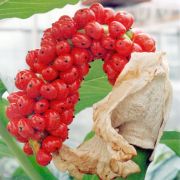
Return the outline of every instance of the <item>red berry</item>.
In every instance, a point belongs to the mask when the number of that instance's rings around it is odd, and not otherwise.
[[[108,25],[110,35],[114,38],[117,38],[123,36],[126,32],[126,27],[125,29],[124,25],[117,21],[112,21],[109,25],[109,27]]]
[[[70,20],[59,20],[58,24],[59,23],[60,32],[62,33],[62,37],[65,39],[73,38],[71,37],[76,33],[77,29],[77,28],[74,21],[72,19]]]
[[[27,143],[25,143],[24,147],[23,145],[23,150],[26,154],[27,155],[33,155],[33,151],[28,141]]]
[[[102,26],[97,22],[93,21],[95,22],[91,22],[86,25],[85,30],[86,34],[92,38],[97,40],[101,38],[104,32],[104,30]]]
[[[123,56],[129,56],[132,51],[133,45],[132,41],[127,39],[120,39],[116,41],[115,48],[118,53]]]
[[[15,84],[18,89],[25,90],[27,86],[27,85],[32,78],[35,77],[36,77],[34,73],[32,71],[28,70],[22,70],[24,71],[20,71],[16,76],[15,80]]]
[[[60,79],[64,81],[65,83],[70,84],[72,83],[79,78],[79,73],[77,68],[76,67],[72,67],[72,68],[64,72],[60,73]]]
[[[59,100],[61,100],[66,99],[69,93],[69,90],[67,86],[64,82],[60,80],[57,80],[53,82],[53,84],[56,88],[58,93],[57,98]]]
[[[81,33],[76,33],[72,38],[72,42],[75,47],[82,48],[89,48],[92,42],[90,38],[85,34]]]
[[[50,66],[48,66],[48,67],[42,70],[42,76],[44,79],[44,80],[48,81],[52,81],[58,77],[58,73],[55,69],[54,67]]]
[[[52,24],[52,27],[51,32],[53,36],[56,40],[63,40],[63,35],[61,31],[62,29],[60,27],[60,23],[58,22],[56,22]]]
[[[104,8],[104,23],[107,24],[108,24],[114,20],[115,14],[114,10],[110,8]]]
[[[33,112],[34,106],[35,103],[33,99],[30,98],[25,95],[23,96],[22,96],[18,99],[17,104],[18,110],[20,114],[25,115],[29,115]]]
[[[65,102],[63,102],[59,100],[53,100],[52,102],[51,100],[50,107],[51,109],[57,111],[58,113],[62,113],[62,112],[65,108],[66,107],[64,103]]]
[[[35,113],[36,113],[40,114],[45,112],[49,107],[49,103],[46,99],[42,99],[38,101],[35,103],[34,109]]]
[[[71,17],[67,15],[64,15],[60,17],[58,21],[59,22],[73,21],[72,20],[72,18]]]
[[[43,69],[47,67],[46,65],[38,62],[35,62],[33,66],[33,71],[37,73],[41,73]]]
[[[18,134],[18,122],[20,121],[16,120],[15,120],[8,122],[7,127],[7,129],[9,132],[10,133],[14,136],[17,136]]]
[[[103,47],[99,41],[93,41],[92,45],[91,46],[91,51],[95,57],[96,58],[103,58],[105,56],[106,52],[107,52],[105,48],[103,48]]]
[[[63,141],[67,139],[68,135],[68,130],[67,125],[63,123],[59,123],[57,128],[49,133],[51,133],[51,135],[55,136],[60,137]]]
[[[69,53],[71,48],[68,42],[64,40],[65,41],[59,41],[56,45],[56,51],[57,55],[68,54]]]
[[[53,39],[53,34],[52,36],[51,28],[46,29],[43,33],[43,38],[46,39],[44,38],[49,38]]]
[[[31,139],[38,141],[42,141],[47,135],[47,132],[45,131],[35,131],[33,135],[32,134]]]
[[[33,69],[33,65],[36,60],[37,62],[37,58],[38,52],[40,50],[37,49],[35,50],[29,51],[26,57],[26,63],[31,67],[29,68]]]
[[[61,117],[61,122],[62,122],[67,125],[71,124],[72,121],[74,117],[74,110],[70,109],[68,110],[66,110],[62,112]]]
[[[70,95],[68,98],[63,101],[65,109],[69,109],[74,108],[74,104]]]
[[[79,101],[79,93],[77,92],[73,92],[75,93],[70,96],[69,97],[72,103],[75,104]]]
[[[114,20],[119,22],[123,24],[126,28],[126,30],[129,30],[132,25],[134,22],[134,18],[131,14],[127,12],[121,11],[122,12],[118,12],[115,17]]]
[[[134,35],[133,40],[134,42],[141,46],[142,50],[146,52],[154,52],[156,48],[155,47],[155,42],[153,38],[149,35],[145,33],[138,33]]]
[[[72,94],[78,90],[80,86],[81,82],[78,78],[77,80],[72,83],[73,84],[68,84],[69,92],[71,94]]]
[[[82,77],[83,77],[87,75],[89,71],[89,67],[90,67],[88,63],[84,63],[84,64],[78,66],[79,75]]]
[[[140,47],[137,43],[133,43],[133,47],[132,52],[142,52],[143,51],[141,47],[141,45]]]
[[[54,68],[59,71],[65,71],[71,68],[73,63],[73,59],[71,55],[67,54],[62,54],[64,55],[60,55],[54,62]]]
[[[43,97],[49,100],[55,99],[57,96],[58,92],[56,88],[56,87],[51,84],[45,84],[41,86],[40,93]]]
[[[52,62],[56,56],[55,51],[55,50],[54,46],[47,45],[42,47],[41,47],[40,51],[39,49],[38,58],[39,62],[44,64],[48,64]]]
[[[115,45],[115,40],[113,38],[108,35],[107,36],[103,36],[101,42],[103,47],[107,49],[111,49],[110,50],[114,49]]]
[[[53,110],[49,110],[45,113],[44,117],[45,115],[46,121],[46,129],[49,131],[53,130],[57,128],[60,121],[60,117],[59,113]]]
[[[11,103],[6,109],[6,116],[11,120],[15,119],[19,119],[23,117],[20,113],[18,109],[18,107],[16,103]]]
[[[29,82],[26,89],[27,95],[28,97],[33,98],[37,98],[40,94],[40,89],[43,84],[43,81],[41,79],[37,78],[32,78]]]
[[[32,128],[37,131],[43,131],[44,130],[46,125],[46,121],[45,117],[42,116],[37,114],[34,114],[29,121]]]
[[[60,138],[53,136],[48,136],[43,140],[42,145],[43,150],[45,150],[47,152],[52,153],[59,150],[61,148],[62,144],[62,140]]]
[[[90,58],[90,54],[88,50],[84,49],[77,48],[73,48],[71,52],[73,59],[73,63],[76,65],[80,65],[84,63],[87,63],[88,62]]]
[[[40,43],[41,47],[52,46],[50,47],[55,47],[56,46],[56,42],[54,38],[42,38],[41,41],[41,45]]]
[[[90,8],[94,13],[96,17],[96,19],[99,23],[103,24],[104,22],[104,8],[101,4],[97,3],[93,3],[95,4],[92,4]]]
[[[28,142],[28,138],[25,138],[18,134],[16,137],[16,140],[22,143],[27,143]]]
[[[108,78],[109,83],[112,85],[114,85],[117,77],[113,79],[110,79]]]
[[[50,162],[52,159],[52,158],[51,154],[46,152],[42,149],[41,149],[37,152],[36,156],[36,160],[38,163],[39,164],[42,166],[47,166]]]
[[[19,98],[20,97],[26,94],[25,93],[24,91],[17,91],[19,92],[14,92],[10,94],[9,94],[7,98],[10,103],[16,103]]]
[[[110,79],[115,79],[117,77],[118,73],[118,72],[113,69],[112,64],[111,62],[106,62],[105,64],[104,62],[103,69],[106,74],[107,74],[109,80]]]
[[[81,9],[77,11],[76,12],[74,16],[74,20],[77,24],[77,25],[80,29],[82,28],[88,23],[95,20],[95,15],[93,11],[88,8],[84,8],[82,9]]]
[[[30,126],[29,119],[25,118],[21,119],[20,119],[18,123],[18,132],[22,137],[27,138],[31,138],[32,134],[33,136],[34,131],[32,127]]]
[[[113,55],[110,61],[111,61],[112,67],[113,69],[119,73],[123,70],[124,66],[128,63],[128,60],[125,58],[121,56],[117,53]]]

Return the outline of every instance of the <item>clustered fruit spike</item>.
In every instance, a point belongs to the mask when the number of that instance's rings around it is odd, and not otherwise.
[[[95,3],[89,8],[84,8],[77,11],[73,18],[67,16],[63,16],[44,32],[41,42],[41,48],[29,51],[26,57],[26,62],[30,69],[20,71],[15,78],[15,85],[20,91],[11,93],[8,97],[9,103],[6,112],[9,122],[7,126],[8,131],[20,142],[24,144],[23,150],[28,155],[35,153],[37,161],[40,165],[45,166],[49,164],[52,159],[52,153],[56,152],[61,148],[62,144],[68,137],[68,126],[73,121],[74,115],[74,108],[79,99],[79,95],[78,90],[84,78],[88,73],[90,68],[90,62],[100,58],[104,61],[103,69],[107,76],[109,82],[114,85],[116,79],[130,59],[132,52],[155,52],[155,42],[151,36],[141,31],[130,29],[133,25],[134,19],[132,15],[126,12],[119,12],[115,13],[112,9],[104,8],[101,4]],[[39,146],[34,149],[32,141],[36,142]],[[131,37],[127,36],[130,31]]]

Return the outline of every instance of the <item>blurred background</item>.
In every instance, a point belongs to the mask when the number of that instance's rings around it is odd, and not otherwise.
[[[137,27],[154,36],[157,41],[158,50],[164,51],[166,52],[170,68],[170,76],[173,86],[173,102],[172,109],[169,120],[166,126],[166,130],[180,130],[180,109],[179,111],[180,103],[180,0],[98,0],[86,0],[73,6],[72,5],[68,5],[61,9],[55,9],[47,13],[35,15],[25,20],[15,18],[0,20],[0,77],[8,88],[9,91],[13,91],[15,87],[12,84],[14,77],[18,70],[26,67],[24,62],[27,51],[39,47],[41,37],[43,30],[51,26],[52,23],[64,14],[72,16],[76,10],[84,6],[89,5],[94,2],[99,2],[106,6],[114,8],[114,10],[126,10],[134,15],[135,19],[134,27]],[[155,161],[148,170],[146,180],[163,180],[180,179],[180,160],[170,149],[160,144],[157,149]],[[76,116],[76,117],[71,126],[70,139],[67,143],[72,146],[77,146],[83,139],[86,133],[91,130],[92,122],[92,109],[88,108]],[[17,166],[19,166],[17,162],[14,159],[2,158],[0,160],[0,179],[9,179],[10,175]],[[61,179],[68,180],[68,175],[57,172],[57,171],[52,164],[50,167],[57,176]],[[22,179],[21,177],[16,179]]]

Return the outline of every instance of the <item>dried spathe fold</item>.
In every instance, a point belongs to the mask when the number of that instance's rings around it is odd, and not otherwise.
[[[139,172],[140,170],[138,166],[130,159],[137,154],[133,145],[135,145],[145,149],[154,149],[162,133],[165,123],[167,120],[171,102],[172,91],[168,76],[168,67],[164,53],[133,53],[130,61],[126,66],[118,78],[112,91],[102,100],[93,106],[94,117],[93,115],[94,124],[93,128],[96,134],[92,139],[83,143],[75,149],[72,149],[64,145],[59,154],[54,156],[55,165],[62,170],[67,170],[74,176],[81,180],[83,173],[97,174],[102,180],[108,180],[118,176],[125,177],[132,173]]]

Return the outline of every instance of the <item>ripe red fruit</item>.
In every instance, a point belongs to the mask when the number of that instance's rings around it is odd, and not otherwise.
[[[119,76],[117,76],[113,79],[108,78],[109,83],[112,85],[114,85],[117,77]]]
[[[67,15],[64,15],[60,17],[58,21],[59,22],[73,21],[72,20],[72,18],[71,17]]]
[[[40,43],[41,47],[51,46],[54,47],[56,46],[56,42],[54,38],[42,38],[41,41],[41,45]]]
[[[18,99],[17,104],[18,110],[21,115],[29,115],[33,112],[34,106],[35,103],[33,99],[30,98],[25,95],[23,96],[22,96]]]
[[[60,73],[60,79],[64,81],[64,82],[68,84],[72,84],[73,82],[79,78],[79,73],[77,68],[76,67],[72,67],[72,68],[64,72]]]
[[[14,92],[10,94],[9,94],[7,98],[10,103],[16,103],[19,98],[20,97],[26,94],[25,93],[24,91],[16,91],[18,92]]]
[[[40,141],[40,142],[47,136],[47,132],[45,131],[35,131],[33,135],[32,134],[31,139],[38,141]]]
[[[114,10],[110,8],[104,8],[104,23],[107,24],[108,24],[114,20],[115,14]]]
[[[18,132],[22,137],[27,138],[31,138],[32,134],[33,136],[34,131],[32,127],[30,126],[29,119],[25,118],[21,119],[20,119],[18,123]]]
[[[64,55],[61,55],[55,60],[53,65],[56,70],[61,71],[65,71],[71,68],[73,63],[73,59],[71,55],[67,54],[62,54]]]
[[[88,50],[84,49],[77,48],[73,48],[71,52],[71,54],[73,58],[73,63],[76,65],[80,65],[84,63],[87,63],[88,62],[90,58],[90,54]]]
[[[44,115],[46,119],[46,129],[49,131],[53,130],[57,128],[60,121],[60,117],[59,113],[53,110],[49,110],[47,111],[46,111],[45,115]]]
[[[123,24],[126,28],[126,30],[129,30],[132,25],[134,22],[134,18],[130,13],[122,11],[118,12],[115,16],[114,20],[119,22]]]
[[[16,103],[11,103],[6,109],[6,115],[10,120],[22,118],[23,117],[20,113],[18,109],[18,107]]]
[[[61,112],[65,109],[65,105],[64,102],[63,102],[59,100],[53,100],[52,102],[51,100],[50,107],[53,111],[54,110],[59,113],[63,113]]]
[[[38,58],[39,62],[44,64],[48,64],[52,62],[56,56],[55,47],[50,45],[45,45],[47,46],[42,46],[40,50],[39,49]]]
[[[132,53],[133,52],[142,52],[143,51],[141,47],[141,46],[136,43],[133,43]]]
[[[124,25],[117,21],[112,21],[109,25],[109,27],[108,25],[110,35],[114,38],[118,38],[122,36],[126,33],[126,29]]]
[[[52,32],[51,33],[51,28],[47,28],[49,29],[44,30],[43,35],[43,39],[48,38],[49,38],[53,39]]]
[[[107,74],[109,80],[110,79],[115,79],[117,77],[118,73],[118,72],[115,71],[112,66],[111,62],[107,62],[103,64],[103,69],[106,74]]]
[[[79,89],[81,82],[78,78],[77,80],[72,83],[73,84],[68,84],[69,94],[73,94],[75,92]]]
[[[36,160],[38,163],[39,164],[42,166],[45,166],[49,164],[52,159],[52,157],[50,153],[45,152],[45,150],[41,149],[37,152],[36,156]]]
[[[79,75],[82,77],[86,76],[88,74],[90,65],[87,63],[85,63],[78,66]]]
[[[24,144],[23,149],[23,150],[26,154],[27,155],[33,155],[33,151],[29,143],[28,142]]]
[[[62,31],[61,33],[60,23],[58,22],[56,22],[52,24],[52,27],[51,32],[54,38],[59,41],[64,39],[63,36]]]
[[[102,26],[103,25],[101,25],[97,22],[96,21],[88,23],[85,27],[85,31],[88,36],[92,38],[97,40],[101,38],[104,32],[104,30]]]
[[[103,47],[109,50],[110,50],[114,49],[115,45],[115,41],[111,36],[107,35],[105,36],[103,36],[101,40],[101,43]]]
[[[70,95],[69,98],[73,104],[76,104],[79,100],[79,95],[78,91],[76,92],[73,93],[75,94]]]
[[[42,76],[44,79],[44,80],[48,81],[52,81],[58,77],[58,73],[55,69],[54,67],[50,66],[48,66],[48,67],[42,70]]]
[[[90,8],[94,13],[97,21],[102,24],[104,23],[104,7],[102,5],[98,3],[95,3],[91,5]]]
[[[17,136],[18,134],[18,121],[20,120],[14,120],[9,122],[8,121],[7,128],[7,129],[9,132],[10,133],[14,136]]]
[[[116,51],[121,55],[124,56],[129,56],[132,51],[133,45],[132,41],[127,39],[122,39],[122,38],[118,40],[117,39],[115,46]]]
[[[40,93],[43,97],[49,100],[55,99],[57,96],[58,92],[56,88],[56,87],[51,84],[45,84],[41,86]]]
[[[155,46],[155,42],[153,38],[149,35],[145,33],[138,33],[134,35],[133,38],[133,42],[136,43],[141,46],[142,50],[146,52],[154,52],[156,48]]]
[[[33,69],[32,70],[37,73],[41,73],[43,69],[47,67],[47,65],[37,62],[36,61],[33,65]]]
[[[28,97],[33,98],[37,98],[40,94],[40,89],[43,84],[43,81],[41,79],[37,78],[32,78],[29,82],[26,89],[27,95]]]
[[[42,116],[37,114],[34,114],[29,120],[29,122],[32,128],[37,131],[43,131],[45,129],[46,125],[46,121],[45,117]]]
[[[67,125],[71,124],[72,121],[74,117],[74,110],[70,109],[68,110],[66,110],[62,112],[61,117],[61,122],[62,122]]]
[[[40,114],[45,112],[49,107],[49,102],[45,99],[40,99],[40,100],[36,102],[34,108],[34,112]]]
[[[96,41],[94,40],[91,46],[91,51],[93,54],[95,58],[103,58],[105,56],[106,52],[107,52],[105,48],[103,48],[103,47],[99,41]]]
[[[61,100],[66,99],[69,93],[69,90],[67,86],[64,82],[60,80],[57,80],[53,82],[53,84],[56,88],[58,93],[57,96],[57,98],[55,99]]]
[[[22,143],[27,143],[28,142],[28,138],[25,138],[18,134],[16,137],[16,140]]]
[[[95,15],[93,11],[88,8],[84,8],[82,9],[81,9],[77,11],[76,12],[74,16],[74,21],[76,22],[79,29],[83,28],[86,24],[90,22],[95,20]]]
[[[57,42],[56,47],[56,51],[57,55],[68,54],[69,53],[71,48],[68,42],[64,40],[65,41],[61,41]]]
[[[37,76],[31,71],[29,70],[22,70],[24,71],[20,71],[16,76],[15,80],[15,84],[18,89],[25,90],[27,86],[27,85],[32,78]]]
[[[63,123],[59,123],[56,129],[50,132],[51,134],[51,135],[55,136],[60,137],[63,141],[67,139],[68,135],[68,130],[67,125]]]
[[[33,69],[33,65],[36,60],[37,62],[37,58],[38,52],[39,51],[37,48],[36,50],[28,51],[28,54],[26,56],[26,62],[29,66],[32,70]]]
[[[72,38],[72,42],[75,47],[82,48],[89,48],[92,42],[90,38],[85,34],[81,33],[76,33]]]
[[[117,53],[112,56],[110,62],[111,60],[112,68],[119,73],[123,70],[124,66],[128,63],[128,60],[124,57],[121,56]]]
[[[60,138],[53,136],[47,136],[42,142],[42,146],[43,150],[45,150],[47,152],[52,153],[59,150],[61,148],[62,144],[62,140]]]

